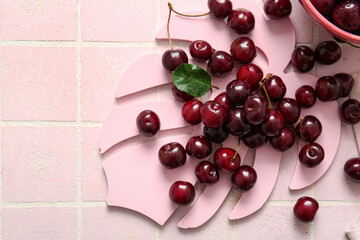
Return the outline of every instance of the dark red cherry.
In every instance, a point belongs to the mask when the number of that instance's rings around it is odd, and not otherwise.
[[[310,71],[313,67],[315,63],[314,53],[312,49],[306,46],[298,46],[293,52],[292,54],[291,61],[294,67],[300,71],[301,72],[305,72]]]
[[[208,6],[210,11],[215,17],[219,19],[223,19],[225,18],[231,13],[232,9],[232,2],[229,0],[208,0]]]
[[[153,136],[159,131],[160,127],[160,120],[157,114],[154,112],[150,110],[143,110],[137,117],[136,122],[139,133],[144,136],[149,137]]]
[[[182,115],[185,121],[190,124],[195,125],[201,122],[201,118],[200,111],[203,105],[203,103],[202,102],[195,99],[193,100],[191,100],[184,104],[182,108]]]
[[[214,101],[208,101],[202,107],[200,112],[202,121],[204,125],[210,128],[220,128],[223,124],[226,118],[226,109],[221,105],[218,103]]]
[[[308,85],[301,86],[303,87],[298,88],[295,94],[296,100],[299,105],[304,108],[309,108],[313,106],[315,104],[316,100],[316,95],[315,91],[312,87]]]
[[[360,119],[360,104],[358,100],[354,99],[349,99],[342,104],[340,108],[340,115],[342,122],[353,125],[359,123]]]
[[[352,89],[354,84],[354,81],[351,75],[344,73],[339,73],[335,75],[334,74],[334,78],[340,83],[341,88],[341,92],[340,97],[347,97]]]
[[[274,136],[269,138],[269,140],[274,149],[275,149],[282,152],[287,150],[291,148],[294,145],[295,141],[295,134],[293,129],[287,126],[283,128],[278,135]]]
[[[194,136],[189,139],[186,145],[186,151],[189,156],[194,157],[198,159],[202,159],[210,155],[212,151],[212,143],[204,136]]]
[[[225,127],[215,128],[217,129],[211,128],[209,128],[205,126],[204,125],[203,132],[207,139],[208,139],[212,142],[217,143],[221,143],[225,141],[228,138],[229,134],[224,128]]]
[[[185,181],[175,181],[171,186],[169,190],[169,196],[171,201],[177,204],[181,205],[185,205],[189,204],[194,200],[195,196],[195,190],[194,186],[190,183]]]
[[[227,24],[228,26],[239,34],[246,34],[253,30],[255,25],[255,18],[253,14],[249,10],[241,8],[232,11],[229,16],[227,20]]]
[[[247,98],[244,105],[243,109],[245,117],[248,123],[252,125],[256,125],[260,124],[264,121],[268,111],[268,104],[264,97],[261,97],[263,96],[256,94],[258,95],[252,95]]]
[[[299,161],[305,166],[310,168],[315,167],[321,163],[324,158],[325,154],[324,150],[321,145],[318,144],[314,142],[306,145],[300,150],[299,155]]]
[[[335,25],[336,25],[343,29],[347,31],[354,31],[360,28],[360,17],[359,10],[360,12],[360,7],[358,2],[354,0],[345,0],[338,4],[335,8],[332,15],[334,20]]]
[[[358,158],[352,158],[347,161],[344,166],[344,170],[347,176],[352,180],[356,182],[360,182],[360,158],[356,157]]]
[[[334,41],[325,41],[320,43],[319,43],[315,49],[314,54],[315,60],[322,64],[329,65],[334,63],[338,61],[341,57],[341,49],[338,44]]]
[[[241,137],[250,132],[251,128],[251,127],[247,122],[245,118],[243,110],[238,108],[239,109],[234,109],[230,110],[227,116],[227,118],[224,126],[230,134]]]
[[[220,148],[215,151],[214,156],[214,163],[216,167],[220,170],[227,172],[232,172],[236,170],[240,165],[241,159],[239,155],[234,149],[228,148]]]
[[[300,138],[304,138],[303,140],[307,142],[314,142],[322,132],[322,127],[321,123],[316,117],[311,115],[306,115],[308,116],[303,117],[301,121],[297,124],[296,128],[296,132],[297,134]],[[300,128],[301,125],[301,130]]]
[[[255,58],[256,54],[256,48],[254,43],[250,38],[246,37],[241,37],[237,39],[231,44],[231,46],[230,51],[235,61],[236,61],[242,64],[247,64],[249,63]]]
[[[299,219],[303,221],[312,221],[314,218],[319,207],[319,206],[318,202],[314,199],[310,197],[303,197],[299,199],[298,200],[293,209],[294,215]]]
[[[226,89],[227,96],[229,101],[231,105],[236,106],[240,106],[244,105],[246,99],[250,94],[251,92],[249,83],[243,80],[234,80],[227,84]]]
[[[251,148],[256,149],[261,147],[267,143],[268,139],[268,137],[261,132],[261,129],[257,128],[253,128],[250,132],[243,137],[243,141],[245,145]]]
[[[184,63],[188,63],[188,58],[185,52],[181,49],[171,49],[166,51],[165,51],[162,56],[162,64],[164,68],[170,71],[174,71],[177,67]]]
[[[286,17],[290,15],[292,10],[292,6],[290,0],[266,0],[265,4],[264,5],[264,10],[266,14],[269,18],[276,19],[280,19]]]
[[[246,165],[242,165],[233,173],[231,178],[232,184],[235,188],[243,192],[245,192],[249,190],[255,185],[257,178],[257,174],[254,168],[250,166]]]
[[[263,78],[263,72],[261,68],[255,64],[249,63],[251,64],[246,64],[241,66],[239,69],[237,73],[237,79],[242,80],[244,80],[250,84],[251,90],[252,91],[253,91],[259,88],[259,83]]]
[[[228,99],[227,95],[228,94],[224,91],[214,98],[214,101],[217,102],[223,106],[227,112],[231,109],[231,105]]]
[[[318,11],[323,15],[326,16],[331,16],[334,8],[335,8],[335,0],[310,0],[310,1],[317,10]]]
[[[222,77],[228,74],[233,70],[234,66],[234,61],[232,57],[229,53],[222,51],[215,51],[212,55],[209,62],[208,67],[209,70],[212,75],[218,77]]]
[[[274,109],[270,109],[268,112],[267,116],[266,116],[264,121],[261,126],[261,129],[264,134],[268,136],[274,136],[280,133],[280,132],[284,127],[284,120],[282,115],[280,111]]]
[[[301,110],[300,106],[299,105],[295,99],[289,98],[284,98],[278,103],[277,108],[282,114],[284,119],[285,124],[293,124],[297,122],[300,116]]]
[[[214,164],[208,161],[202,161],[196,166],[195,170],[195,174],[199,182],[208,185],[212,185],[218,182],[220,176],[219,173]]]
[[[172,93],[176,100],[179,101],[186,102],[192,100],[194,97],[191,95],[190,95],[187,93],[180,90],[173,84],[172,87]]]
[[[186,153],[184,147],[179,143],[175,142],[171,142],[162,146],[159,150],[158,155],[159,161],[160,159],[161,164],[167,168],[175,168],[184,165],[186,161]]]
[[[285,95],[287,90],[286,86],[283,81],[280,77],[276,75],[272,75],[265,81],[264,85],[271,101],[273,101],[273,102],[281,100]]]
[[[203,40],[196,40],[191,43],[189,47],[190,54],[192,57],[194,59],[198,61],[204,62],[210,59],[213,52],[213,49],[209,43]]]
[[[340,96],[341,90],[341,86],[340,84],[334,77],[330,76],[326,76],[319,78],[316,85],[315,90],[317,98],[322,101],[332,101],[337,100]]]

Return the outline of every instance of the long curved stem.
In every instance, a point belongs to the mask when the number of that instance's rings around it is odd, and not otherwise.
[[[263,90],[267,98],[267,100],[271,109],[272,109],[272,106],[271,101],[265,86],[265,82],[272,76],[272,73],[268,73],[270,74],[267,74],[263,81],[259,83],[260,86]]]
[[[212,12],[208,12],[203,14],[191,15],[180,13],[173,9],[172,5],[169,1],[168,3],[169,9],[175,13],[181,16],[188,17],[200,17],[205,16],[210,14]]]
[[[171,50],[173,49],[172,42],[171,40],[169,27],[170,23],[171,16],[172,10],[170,7],[172,5],[169,3],[168,2],[169,6],[169,12],[167,24],[167,31],[169,42],[171,49]]]
[[[231,161],[235,161],[234,160],[236,157],[238,153],[240,146],[240,141],[241,143],[240,138],[238,138],[238,145],[236,151],[234,155],[231,159]]]

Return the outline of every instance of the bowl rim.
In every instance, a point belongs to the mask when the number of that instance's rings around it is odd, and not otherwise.
[[[318,11],[313,5],[310,0],[299,0],[301,4],[302,4],[304,8],[309,14],[312,18],[326,29],[332,33],[332,34],[341,39],[344,40],[360,44],[360,36],[358,35],[353,34],[341,29],[332,23],[322,15]]]

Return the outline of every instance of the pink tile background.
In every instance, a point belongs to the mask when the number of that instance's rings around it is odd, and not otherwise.
[[[76,40],[77,0],[58,1],[56,0],[3,0],[1,3],[1,18],[2,30],[1,28],[2,39],[7,40]]]
[[[289,191],[288,186],[295,164],[297,149],[293,148],[282,156],[281,168],[275,188],[267,204],[256,213],[242,220],[228,221],[228,215],[240,196],[234,189],[212,219],[197,229],[182,230],[175,225],[189,209],[184,207],[175,212],[162,228],[146,217],[130,210],[106,206],[107,186],[98,151],[98,138],[100,128],[108,111],[116,104],[125,104],[137,101],[153,99],[172,99],[167,87],[161,87],[145,94],[138,94],[115,101],[113,96],[120,78],[128,67],[139,57],[156,52],[160,53],[169,48],[167,43],[155,43],[155,32],[166,22],[168,13],[167,0],[143,0],[137,1],[115,0],[70,0],[66,1],[50,0],[2,0],[1,5],[1,72],[0,123],[1,129],[0,180],[0,239],[82,239],[86,240],[139,239],[264,239],[268,240],[309,239],[344,239],[344,230],[359,213],[359,185],[348,181],[341,170],[345,160],[358,154],[352,127],[342,125],[341,142],[336,159],[322,179],[313,186],[297,191]],[[292,19],[296,30],[298,43],[315,47],[318,41],[333,39],[322,27],[316,27],[297,1],[293,1]],[[330,66],[316,65],[316,76],[330,75],[341,71],[350,72],[357,80],[352,96],[358,98],[360,93],[359,72],[360,51],[341,44],[343,51],[342,61]],[[297,221],[291,212],[296,199],[305,195],[315,196],[321,203],[314,225]],[[173,7],[180,12],[192,11],[207,12],[207,0],[172,0]],[[355,128],[356,137],[360,139],[360,125]],[[254,0],[261,8],[264,0]],[[187,48],[186,44],[174,43],[183,48]]]

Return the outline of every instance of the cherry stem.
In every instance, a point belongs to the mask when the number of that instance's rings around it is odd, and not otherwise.
[[[167,32],[170,45],[172,51],[173,48],[172,43],[172,42],[171,40],[169,27],[170,23],[171,16],[172,10],[171,4],[169,3],[168,2],[169,10],[169,14],[167,24]]]
[[[358,46],[349,42],[345,42],[352,47],[356,48],[360,48],[360,46]]]
[[[219,89],[220,88],[214,85],[211,85],[212,89],[213,88]]]
[[[173,9],[172,5],[169,1],[168,3],[168,6],[170,10],[177,14],[181,16],[188,17],[200,17],[205,16],[210,14],[212,12],[208,12],[203,14],[192,15],[184,14],[180,13]]]
[[[300,125],[300,129],[299,130],[301,138],[305,143],[309,149],[311,155],[315,154],[314,153],[314,152],[311,148],[308,143],[305,139],[304,135],[303,134],[303,127],[302,127],[303,125],[304,117],[301,117]]]
[[[231,162],[233,162],[237,155],[240,147],[240,138],[238,138],[238,145],[236,151],[234,155],[231,159]]]
[[[359,112],[355,110],[356,111],[352,111],[352,114],[356,116],[359,116],[360,114]]]
[[[270,107],[272,110],[272,106],[271,101],[266,89],[264,84],[265,84],[268,79],[274,74],[270,73],[268,74],[267,74],[265,78],[260,82],[259,83],[260,87],[263,89],[268,101]]]

